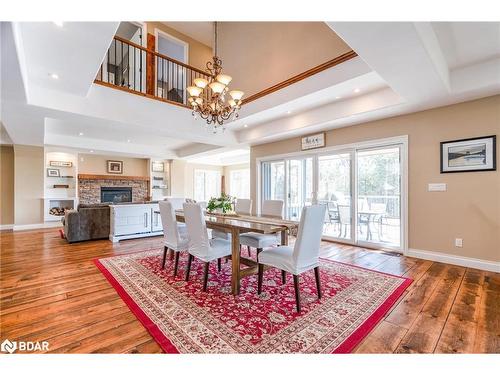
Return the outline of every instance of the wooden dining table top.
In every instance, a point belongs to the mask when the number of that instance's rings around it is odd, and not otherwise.
[[[233,215],[224,215],[206,212],[205,215],[205,220],[208,227],[224,228],[229,230],[237,228],[241,232],[256,232],[266,234],[276,233],[285,230],[292,230],[298,227],[298,222],[260,215],[241,215],[237,214]],[[184,222],[184,214],[182,210],[176,210],[176,219],[179,221]]]

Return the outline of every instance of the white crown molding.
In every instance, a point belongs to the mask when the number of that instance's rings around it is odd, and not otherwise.
[[[14,225],[13,228],[14,231],[21,231],[25,230],[42,229],[47,228],[62,227],[62,223],[58,221],[54,222],[38,223],[32,224],[18,225]]]
[[[424,250],[414,249],[408,249],[407,256],[455,265],[471,268],[494,272],[500,273],[500,262],[491,261],[474,258],[460,256],[448,254],[440,252],[436,252]]]

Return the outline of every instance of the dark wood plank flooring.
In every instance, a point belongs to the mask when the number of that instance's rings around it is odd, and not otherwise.
[[[50,351],[74,353],[160,353],[160,348],[93,264],[91,259],[151,249],[159,249],[162,245],[162,237],[124,241],[116,245],[106,240],[69,244],[60,238],[56,228],[21,232],[0,232],[1,259],[0,328],[1,342],[5,339],[30,341],[47,340],[50,344]],[[400,256],[393,256],[377,251],[352,246],[323,242],[321,256],[371,269],[412,278],[414,282],[386,316],[354,351],[358,353],[500,353],[500,274]]]

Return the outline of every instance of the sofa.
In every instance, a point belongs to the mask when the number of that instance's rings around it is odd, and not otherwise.
[[[108,204],[79,204],[76,210],[70,210],[66,212],[63,221],[65,237],[69,243],[89,240],[102,239],[108,239],[110,232],[110,208]]]

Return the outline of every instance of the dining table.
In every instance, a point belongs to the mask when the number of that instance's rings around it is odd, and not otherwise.
[[[231,277],[231,290],[233,295],[238,295],[240,291],[240,281],[244,278],[258,273],[258,264],[255,260],[241,256],[240,251],[241,247],[240,242],[240,234],[250,232],[254,232],[264,234],[281,234],[281,245],[285,246],[288,245],[288,238],[290,234],[295,234],[298,228],[299,223],[296,221],[285,220],[273,217],[262,215],[249,215],[229,214],[229,215],[205,212],[205,220],[207,228],[225,232],[231,234],[231,266],[232,270]],[[175,210],[177,222],[185,222],[184,214],[182,210]],[[241,268],[242,263],[247,267]]]

